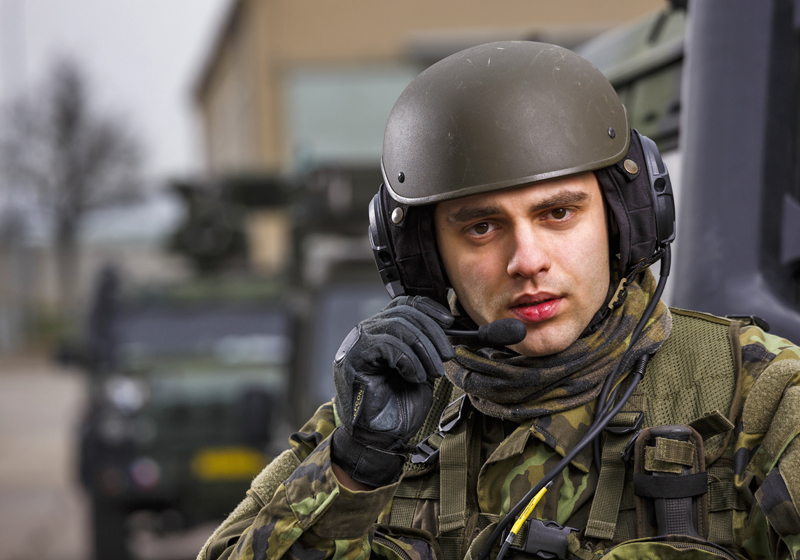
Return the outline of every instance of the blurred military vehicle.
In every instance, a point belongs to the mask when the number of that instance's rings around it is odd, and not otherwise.
[[[296,344],[302,351],[298,352],[292,382],[290,422],[296,427],[301,426],[321,404],[330,400],[334,393],[331,364],[336,351],[350,330],[362,320],[376,313],[390,301],[376,270],[367,237],[368,219],[366,209],[381,180],[379,166],[335,165],[328,163],[314,167],[304,175],[301,192],[296,196],[293,208],[293,238],[295,271],[293,275],[308,294],[307,306],[299,319]]]
[[[250,481],[285,444],[286,429],[281,422],[286,413],[293,348],[292,334],[295,317],[286,300],[262,295],[210,296],[182,292],[121,298],[117,273],[109,267],[99,275],[83,344],[69,355],[90,373],[91,395],[80,433],[80,480],[92,498],[95,557],[100,560],[128,558],[129,514],[139,511],[151,512],[151,527],[166,531],[188,527],[227,515],[248,489]]]
[[[336,350],[353,325],[381,309],[389,299],[375,271],[367,236],[366,206],[381,177],[378,168],[327,165],[314,168],[296,182],[269,176],[232,177],[212,184],[179,182],[172,186],[184,201],[187,213],[169,240],[169,249],[185,255],[198,271],[197,279],[187,284],[135,292],[121,288],[125,281],[111,267],[99,274],[81,342],[61,357],[81,365],[89,373],[91,392],[80,435],[80,477],[92,500],[95,559],[129,559],[132,531],[142,526],[162,532],[185,529],[209,520],[221,520],[241,500],[251,480],[273,456],[285,448],[288,435],[334,394],[329,365]],[[274,268],[260,275],[248,269],[248,260],[261,243],[274,255],[288,255],[266,263]],[[252,228],[261,219],[276,219],[288,232],[272,227]]]
[[[662,153],[668,153],[677,149],[681,103],[681,89],[687,15],[685,9],[673,8],[641,19],[627,26],[615,28],[575,48],[576,52],[591,62],[604,73],[616,90],[627,111],[631,127],[655,141]]]
[[[670,172],[677,205],[677,234],[673,249],[673,271],[664,296],[670,305],[717,314],[763,317],[775,333],[795,341],[800,339],[800,166],[797,151],[800,144],[800,106],[797,101],[800,88],[800,6],[790,0],[776,0],[754,3],[743,0],[706,0],[699,2],[672,0],[665,11],[612,30],[575,49],[607,75],[625,104],[632,126],[658,143]]]

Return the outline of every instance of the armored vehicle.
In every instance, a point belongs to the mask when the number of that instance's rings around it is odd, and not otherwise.
[[[280,429],[288,389],[292,349],[293,316],[286,304],[268,300],[248,298],[242,301],[172,297],[119,298],[116,287],[119,281],[112,269],[101,273],[88,324],[86,340],[78,357],[89,372],[92,389],[80,436],[80,477],[92,500],[95,556],[99,560],[128,558],[128,514],[141,511],[151,512],[157,528],[165,530],[184,528],[227,515],[248,489],[251,479],[269,462],[273,441],[279,448],[286,440]]]
[[[377,274],[371,269],[369,276],[351,274],[346,277],[333,279],[313,292],[310,309],[303,319],[303,327],[297,330],[298,344],[304,350],[297,356],[295,373],[293,377],[291,402],[292,408],[288,417],[295,427],[302,426],[320,405],[332,399],[334,394],[332,367],[333,356],[350,330],[361,321],[378,312],[391,301]]]
[[[796,153],[800,131],[797,97],[800,81],[800,50],[796,39],[799,17],[798,5],[788,0],[754,3],[743,0],[694,2],[688,8],[686,0],[670,0],[670,9],[612,30],[575,49],[607,75],[627,109],[631,125],[657,142],[671,174],[677,209],[677,234],[673,249],[673,274],[663,298],[671,305],[717,314],[732,313],[747,317],[758,316],[761,326],[771,325],[775,332],[797,342],[800,335],[800,185]]]

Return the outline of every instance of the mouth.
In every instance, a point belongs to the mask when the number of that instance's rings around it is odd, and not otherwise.
[[[540,293],[536,294],[524,295],[514,300],[510,310],[516,317],[528,323],[539,323],[550,319],[557,314],[564,299],[562,296],[546,293]]]

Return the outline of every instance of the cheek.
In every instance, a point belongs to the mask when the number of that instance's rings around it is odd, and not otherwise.
[[[599,299],[598,305],[604,300],[608,289],[610,268],[608,243],[604,228],[601,230],[603,234],[588,235],[580,246],[579,257],[580,262],[574,263],[584,281],[590,284],[588,288],[589,296],[593,304]]]
[[[468,313],[477,323],[482,324],[490,320],[493,301],[502,291],[497,274],[498,264],[486,256],[462,254],[458,261],[445,263],[453,287],[461,304]],[[451,275],[450,271],[455,271]]]
[[[465,256],[461,258],[449,268],[453,268],[456,272],[451,278],[456,279],[452,282],[455,290],[461,300],[474,301],[480,296],[490,289],[491,283],[489,279],[491,275],[490,267],[487,267],[485,259],[474,259]]]

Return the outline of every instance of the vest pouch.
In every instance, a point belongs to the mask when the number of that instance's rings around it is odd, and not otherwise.
[[[442,560],[444,556],[438,544],[429,532],[410,528],[401,528],[384,525],[376,525],[372,543],[372,557],[384,558],[388,560]]]
[[[637,438],[634,447],[634,489],[637,519],[637,537],[664,537],[668,535],[683,535],[703,540],[708,537],[708,507],[707,502],[708,484],[702,436],[690,426],[666,425],[643,429]]]
[[[681,535],[672,535],[664,537],[643,538],[624,542],[609,549],[603,556],[603,560],[637,560],[647,558],[657,558],[661,560],[738,560],[736,556],[725,548],[705,540]]]

